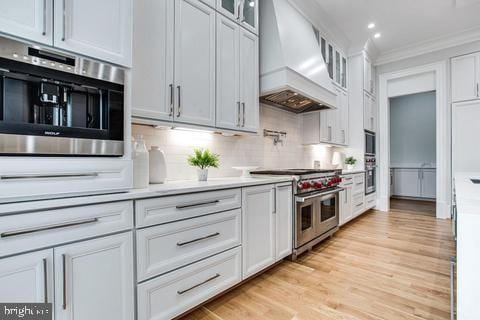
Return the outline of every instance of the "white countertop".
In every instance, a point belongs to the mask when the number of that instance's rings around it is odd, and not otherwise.
[[[53,199],[49,200],[30,201],[4,204],[0,204],[0,215],[10,214],[37,210],[41,210],[71,206],[87,205],[89,204],[110,202],[148,198],[190,193],[244,187],[266,184],[272,184],[292,181],[292,177],[281,176],[283,177],[267,177],[243,178],[239,177],[210,179],[205,182],[200,182],[195,180],[173,181],[168,181],[164,184],[156,184],[144,189],[133,189],[127,192],[118,193]]]
[[[480,215],[480,184],[475,184],[469,179],[480,179],[480,172],[462,172],[455,174],[455,190],[457,210],[458,214],[476,214]]]

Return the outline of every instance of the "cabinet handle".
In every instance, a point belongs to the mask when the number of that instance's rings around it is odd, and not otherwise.
[[[346,144],[346,134],[345,129],[342,129],[342,131],[343,143]]]
[[[181,115],[181,86],[177,86],[178,96],[178,108],[177,117],[178,119]]]
[[[169,117],[172,117],[173,115],[174,99],[174,88],[173,84],[171,84],[169,85],[170,91],[170,108]]]
[[[67,17],[66,8],[66,0],[63,0],[62,2],[63,8],[62,17],[63,15],[62,32],[62,36],[61,40],[64,41],[66,40],[66,21]]]
[[[344,199],[344,203],[347,204],[348,203],[347,199],[348,195],[348,189],[345,189]]]
[[[183,242],[179,242],[178,241],[177,246],[183,246],[197,242],[205,240],[219,236],[220,234],[221,233],[217,232],[213,234],[212,234],[202,237],[196,239]]]
[[[242,127],[245,127],[245,102],[243,102],[242,105],[243,120]]]
[[[476,85],[476,96],[479,97],[480,97],[480,85],[478,82]]]
[[[62,299],[63,297],[62,306],[63,310],[66,310],[67,304],[67,300],[66,293],[67,287],[66,280],[67,282],[66,271],[66,255],[64,254],[62,254],[62,272],[63,290]]]
[[[237,103],[237,127],[240,127],[241,125],[241,103],[239,100]]]
[[[451,320],[455,320],[456,316],[455,307],[455,292],[454,294],[455,288],[455,273],[456,261],[454,257],[451,258],[450,269],[450,294]]]
[[[359,207],[364,205],[364,202],[362,202],[358,204],[357,203],[356,207]]]
[[[374,128],[374,118],[372,117],[370,117],[371,121],[371,129],[373,132]]]
[[[43,30],[42,35],[44,36],[46,35],[47,23],[47,5],[46,0],[43,0]]]
[[[50,175],[46,174],[42,174],[12,175],[6,175],[0,176],[0,180],[22,180],[43,179],[48,179],[69,178],[78,178],[87,177],[94,178],[99,176],[99,174],[97,173],[84,173],[80,174],[74,173],[67,173],[63,174],[52,174]]]
[[[332,139],[332,127],[330,126],[328,126],[328,141],[331,141]]]
[[[370,82],[370,93],[373,93],[373,79],[371,79]]]
[[[47,267],[47,260],[45,257],[43,260],[43,265],[44,283],[44,303],[48,303],[48,290]]]
[[[217,274],[209,278],[204,281],[193,286],[187,289],[183,290],[179,290],[176,292],[180,295],[184,294],[190,291],[207,283],[221,276],[217,272]]]
[[[35,233],[43,231],[52,230],[70,227],[94,223],[98,222],[99,218],[94,218],[90,219],[80,220],[60,224],[55,224],[38,227],[34,228],[22,229],[11,231],[4,232],[0,234],[0,238],[5,238],[23,235],[28,234]]]
[[[219,203],[221,201],[219,200],[213,200],[215,201],[204,202],[200,203],[192,204],[177,206],[176,205],[176,209],[185,209],[202,206],[205,206]]]

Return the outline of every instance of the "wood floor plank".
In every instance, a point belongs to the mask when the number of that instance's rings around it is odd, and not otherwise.
[[[388,213],[373,211],[367,213],[343,227],[331,240],[326,241],[315,247],[313,251],[300,256],[296,262],[285,261],[241,286],[183,317],[183,320],[238,320],[242,319],[285,320],[329,319],[336,320],[394,320],[449,319],[450,315],[449,258],[456,253],[451,233],[450,221],[436,219],[430,215],[414,213],[411,206],[408,211],[394,210]]]

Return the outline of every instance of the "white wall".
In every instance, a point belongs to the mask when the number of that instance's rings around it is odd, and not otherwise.
[[[322,145],[314,146],[302,146],[301,116],[266,106],[260,106],[260,127],[258,135],[249,135],[228,137],[209,132],[199,132],[164,129],[157,129],[149,126],[133,125],[133,135],[143,134],[148,148],[153,145],[159,146],[166,153],[167,167],[167,180],[173,180],[192,179],[196,178],[196,170],[188,165],[186,160],[188,155],[192,153],[194,148],[208,148],[213,152],[220,155],[220,169],[210,169],[209,177],[231,177],[240,175],[239,171],[232,169],[233,166],[256,166],[268,168],[313,168],[313,160],[319,160],[323,163],[331,162],[332,152],[340,149],[327,147]],[[263,128],[273,130],[286,131],[287,135],[284,145],[273,146],[273,139],[263,137]]]
[[[436,111],[436,95],[434,91],[392,98],[390,98],[390,165],[395,167],[398,166],[420,166],[424,163],[430,163],[434,164],[436,161],[436,119],[435,115]]]

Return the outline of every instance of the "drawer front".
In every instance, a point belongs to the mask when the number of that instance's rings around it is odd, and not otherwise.
[[[157,275],[162,274],[234,247],[241,245],[241,210],[237,209],[230,211],[224,212],[176,222],[165,224],[159,226],[142,229],[137,231],[137,237],[138,281],[142,281]]]
[[[360,211],[364,210],[365,206],[365,197],[363,194],[359,194],[357,195],[353,195],[352,203],[353,211],[353,212],[357,213]]]
[[[366,206],[368,209],[372,208],[376,206],[376,196],[377,195],[373,194],[371,195],[370,195],[365,198]]]
[[[348,187],[353,186],[354,182],[354,179],[352,175],[348,175],[346,176],[342,176],[342,181],[340,185],[342,187]]]
[[[2,159],[0,163],[0,203],[67,197],[74,195],[94,194],[123,191],[131,189],[132,179],[131,161],[118,159],[112,160],[71,160],[44,158],[33,161],[21,159],[10,160]]]
[[[359,175],[354,175],[353,180],[353,191],[352,189],[353,194],[356,194],[365,193],[365,178],[364,174],[357,174]]]
[[[222,190],[174,196],[156,198],[136,201],[135,207],[136,213],[136,221],[137,227],[143,227],[153,225],[166,223],[213,213],[235,209],[241,207],[241,189],[230,189],[228,190]]]
[[[233,286],[241,281],[241,248],[235,248],[230,250],[149,281],[143,283],[138,286],[138,320],[150,320],[171,319],[183,313],[220,293]]]
[[[0,217],[0,256],[8,255],[30,250],[32,250],[101,235],[125,230],[133,228],[133,201],[124,201],[122,202],[110,203],[88,206],[76,207],[22,214],[12,215]]]

